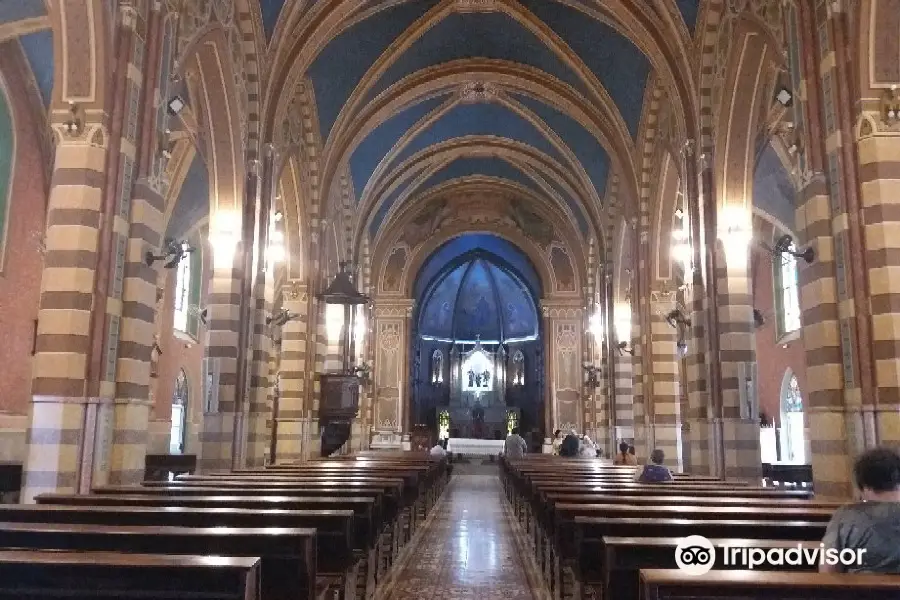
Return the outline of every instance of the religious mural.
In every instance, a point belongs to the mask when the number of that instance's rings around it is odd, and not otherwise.
[[[567,253],[562,247],[555,245],[551,249],[550,256],[550,260],[556,279],[556,285],[557,291],[564,292],[572,292],[576,291],[575,276],[571,262]]]
[[[402,273],[407,261],[407,253],[406,248],[400,246],[393,249],[387,261],[385,268],[381,286],[383,291],[388,292],[396,292],[400,291]]]

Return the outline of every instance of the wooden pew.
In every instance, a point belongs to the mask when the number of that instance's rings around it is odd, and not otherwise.
[[[682,538],[620,537],[603,537],[600,556],[583,557],[582,572],[586,585],[595,588],[594,596],[604,600],[637,600],[640,588],[640,569],[676,569],[675,550]],[[711,539],[710,541],[717,549],[723,546],[737,547],[751,547],[764,549],[815,548],[819,546],[819,540],[800,542],[794,541],[747,539]],[[807,564],[795,565],[786,565],[778,570],[805,572],[815,571],[817,567]],[[741,569],[742,565],[725,565],[721,557],[717,557],[714,569]]]
[[[701,576],[691,576],[679,570],[649,569],[640,571],[642,600],[677,600],[681,599],[728,600],[764,599],[793,600],[809,599],[820,600],[896,600],[900,594],[900,575],[799,573],[756,571],[752,572],[715,570]]]
[[[352,598],[356,593],[356,569],[366,550],[355,546],[352,511],[215,508],[192,508],[168,506],[161,508],[133,506],[74,506],[38,504],[0,506],[0,522],[19,523],[49,523],[90,525],[183,527],[206,528],[212,527],[257,528],[274,527],[316,529],[317,576],[335,584]]]
[[[150,597],[159,600],[203,599],[208,600],[256,600],[260,597],[259,558],[230,558],[203,556],[177,556],[88,552],[24,551],[0,551],[0,598],[39,599],[94,600],[103,596],[126,600],[145,600]]]
[[[261,600],[313,600],[316,596],[316,571],[315,530],[270,528],[242,529],[228,528],[142,527],[32,523],[0,523],[0,546],[13,549],[93,551],[147,554],[237,556],[259,557],[261,579],[260,594]]]
[[[305,510],[352,511],[354,524],[352,533],[355,549],[364,558],[357,566],[357,595],[371,597],[381,573],[378,568],[382,561],[379,554],[379,524],[374,513],[374,499],[367,497],[325,497],[312,495],[308,497],[287,496],[231,495],[204,496],[200,495],[168,496],[163,494],[103,495],[85,495],[43,494],[35,498],[38,505],[54,505],[84,507],[145,507],[158,510],[182,507],[214,512],[229,508],[255,512],[266,510],[288,511]]]

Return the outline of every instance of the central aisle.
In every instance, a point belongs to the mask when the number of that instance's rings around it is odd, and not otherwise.
[[[409,562],[398,575],[390,600],[470,600],[495,598],[506,600],[539,600],[532,593],[516,546],[511,518],[506,509],[501,486],[497,475],[457,475],[453,479],[432,520],[426,526],[417,548],[413,548]]]

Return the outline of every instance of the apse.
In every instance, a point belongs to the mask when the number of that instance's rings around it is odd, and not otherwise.
[[[498,237],[482,234],[468,234],[452,240],[434,252],[421,269],[415,283],[416,310],[411,353],[413,380],[413,416],[416,424],[427,427],[440,436],[483,438],[504,437],[513,424],[526,432],[541,425],[541,394],[542,386],[541,325],[537,310],[542,285],[531,262],[517,247]]]

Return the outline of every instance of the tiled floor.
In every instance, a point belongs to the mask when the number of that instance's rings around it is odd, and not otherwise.
[[[396,578],[394,588],[388,600],[477,600],[486,599],[521,600],[539,600],[532,593],[514,539],[511,520],[505,508],[502,490],[497,475],[456,475],[445,494],[434,517],[426,527],[418,544],[411,554],[411,558]]]

